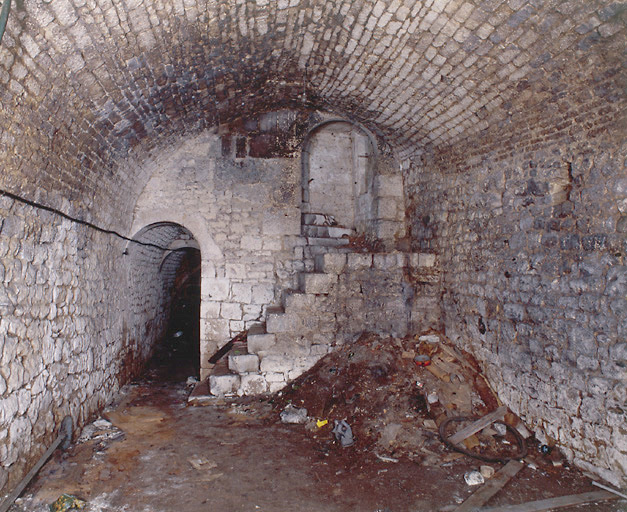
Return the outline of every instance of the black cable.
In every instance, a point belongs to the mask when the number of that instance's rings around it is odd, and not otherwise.
[[[449,418],[440,424],[439,429],[439,434],[441,439],[446,445],[454,450],[474,458],[487,462],[498,462],[505,463],[511,460],[518,460],[524,458],[528,452],[527,446],[525,440],[519,432],[515,428],[504,422],[500,421],[493,422],[504,425],[508,431],[512,433],[516,440],[519,449],[519,453],[511,457],[492,457],[476,453],[461,446],[451,443],[445,433],[446,426],[451,422],[468,421],[473,421],[477,419],[476,417],[463,417],[459,416]]]
[[[75,223],[82,225],[99,232],[117,237],[125,241],[148,247],[156,248],[161,250],[175,252],[189,249],[187,247],[174,249],[170,249],[153,243],[139,241],[125,236],[116,231],[103,228],[90,222],[73,217],[57,209],[22,197],[0,188],[0,195],[11,199],[32,207],[49,212]]]

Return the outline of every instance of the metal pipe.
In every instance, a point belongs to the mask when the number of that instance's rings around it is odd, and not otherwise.
[[[12,492],[4,501],[0,506],[0,512],[7,512],[8,510],[37,473],[46,462],[53,452],[63,443],[62,449],[66,449],[69,445],[72,437],[72,417],[66,416],[62,421],[58,436],[52,444],[35,465]]]
[[[0,43],[1,43],[6,27],[11,7],[11,0],[4,0],[0,13]]]

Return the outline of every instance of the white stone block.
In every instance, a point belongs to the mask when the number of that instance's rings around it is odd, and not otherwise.
[[[257,372],[259,369],[259,356],[252,354],[244,354],[242,355],[230,355],[228,358],[228,366],[230,370],[236,373],[248,373]]]
[[[400,203],[394,200],[389,199],[387,200],[379,200],[377,208],[377,218],[380,219],[393,220],[397,221],[403,219],[400,212],[401,208],[399,207]]]
[[[252,285],[245,283],[233,283],[231,286],[231,300],[234,302],[246,304],[252,304]]]
[[[260,375],[244,375],[241,379],[240,393],[244,395],[256,395],[266,393],[268,390],[268,385],[265,378]]]
[[[285,387],[286,383],[287,382],[272,382],[271,384],[270,382],[268,388],[270,393],[274,393],[279,391]]]
[[[265,211],[263,219],[263,226],[262,230],[264,235],[299,235],[301,230],[301,216],[300,209],[296,208],[291,208],[287,209]]]
[[[230,337],[232,337],[246,330],[246,324],[247,323],[242,320],[229,320]]]
[[[269,355],[262,358],[260,366],[260,370],[263,372],[271,372],[286,373],[293,369],[294,365],[294,362],[292,358],[285,356],[273,355]]]
[[[396,253],[381,253],[373,255],[373,264],[374,268],[382,270],[397,269],[399,265],[398,256]]]
[[[221,303],[221,310],[220,314],[222,318],[233,320],[241,320],[243,315],[242,312],[242,306],[238,303]]]
[[[283,373],[273,372],[269,372],[265,374],[266,381],[269,383],[276,383],[278,382],[284,384],[286,383],[285,375]]]
[[[285,302],[286,311],[291,314],[300,311],[309,309],[315,305],[316,296],[314,296],[303,293],[291,293],[286,297]]]
[[[232,279],[245,279],[249,277],[249,273],[248,269],[246,265],[242,263],[230,263],[226,265],[225,271],[227,276]]]
[[[303,280],[303,291],[308,294],[329,294],[334,284],[337,283],[337,275],[333,274],[319,273],[306,273],[300,275]]]
[[[260,235],[255,236],[251,235],[243,235],[240,240],[240,247],[245,250],[250,251],[254,251],[261,250],[263,245],[263,240]]]
[[[320,360],[321,356],[313,356],[309,355],[311,356],[300,357],[295,361],[294,366],[295,369],[301,369],[305,371],[309,370],[312,367]]]
[[[310,353],[313,356],[323,356],[329,353],[329,345],[323,344],[317,344],[311,346]]]
[[[323,260],[322,271],[332,274],[341,274],[344,270],[347,260],[346,254],[337,254],[327,253],[323,255]]]
[[[263,243],[263,251],[280,251],[282,248],[282,242],[281,238],[277,237],[267,237],[269,238],[264,238]]]
[[[436,254],[420,253],[418,259],[418,263],[420,267],[434,267],[436,262]]]
[[[243,306],[243,320],[248,322],[255,321],[259,321],[262,313],[262,309],[261,305],[252,304],[248,304]]]
[[[210,389],[211,394],[218,396],[222,396],[236,393],[240,386],[240,375],[227,375],[213,376],[213,375],[209,377]]]
[[[379,175],[376,179],[376,188],[379,197],[403,197],[403,186],[402,177],[399,175],[393,175],[389,176],[383,175]]]
[[[301,318],[295,315],[287,314],[268,314],[266,322],[266,329],[268,333],[291,333],[301,331],[303,324]]]
[[[347,264],[350,269],[357,269],[370,268],[372,265],[372,254],[349,253],[347,260]]]
[[[251,304],[266,305],[272,303],[274,299],[274,285],[270,283],[266,284],[261,284],[255,285],[252,287]]]
[[[229,294],[230,280],[225,278],[204,278],[203,276],[202,283],[203,296],[215,301],[220,301],[227,300]]]
[[[307,370],[305,370],[301,368],[297,368],[299,369],[292,370],[288,373],[288,377],[289,381],[293,380],[297,378],[305,372]]]
[[[249,353],[256,354],[265,351],[269,350],[276,342],[276,337],[274,334],[264,333],[262,334],[248,334],[247,339],[248,349]]]
[[[225,343],[230,333],[228,320],[218,319],[204,319],[204,324],[205,328],[204,333],[204,339],[219,345]]]
[[[404,233],[404,223],[396,221],[388,220],[378,220],[376,223],[376,233],[378,238],[385,239],[389,239],[394,238],[400,236]]]
[[[212,301],[202,300],[201,305],[201,318],[219,318],[220,314],[220,307],[221,303]]]

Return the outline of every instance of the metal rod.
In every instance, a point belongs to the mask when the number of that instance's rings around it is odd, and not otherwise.
[[[11,0],[4,0],[2,6],[0,13],[0,43],[1,43],[6,27],[9,14],[11,7]]]
[[[0,512],[7,512],[8,510],[37,473],[46,462],[51,455],[62,443],[66,442],[66,447],[70,440],[71,442],[72,432],[72,420],[68,415],[62,422],[60,429],[60,433],[53,443],[13,491],[4,501],[0,506]]]

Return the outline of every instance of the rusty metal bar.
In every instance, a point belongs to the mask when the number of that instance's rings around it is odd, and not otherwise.
[[[69,447],[72,437],[73,422],[71,416],[66,416],[63,420],[60,427],[58,436],[52,444],[35,465],[12,492],[4,501],[0,506],[0,512],[7,512],[8,510],[52,454],[61,444],[63,449]]]

